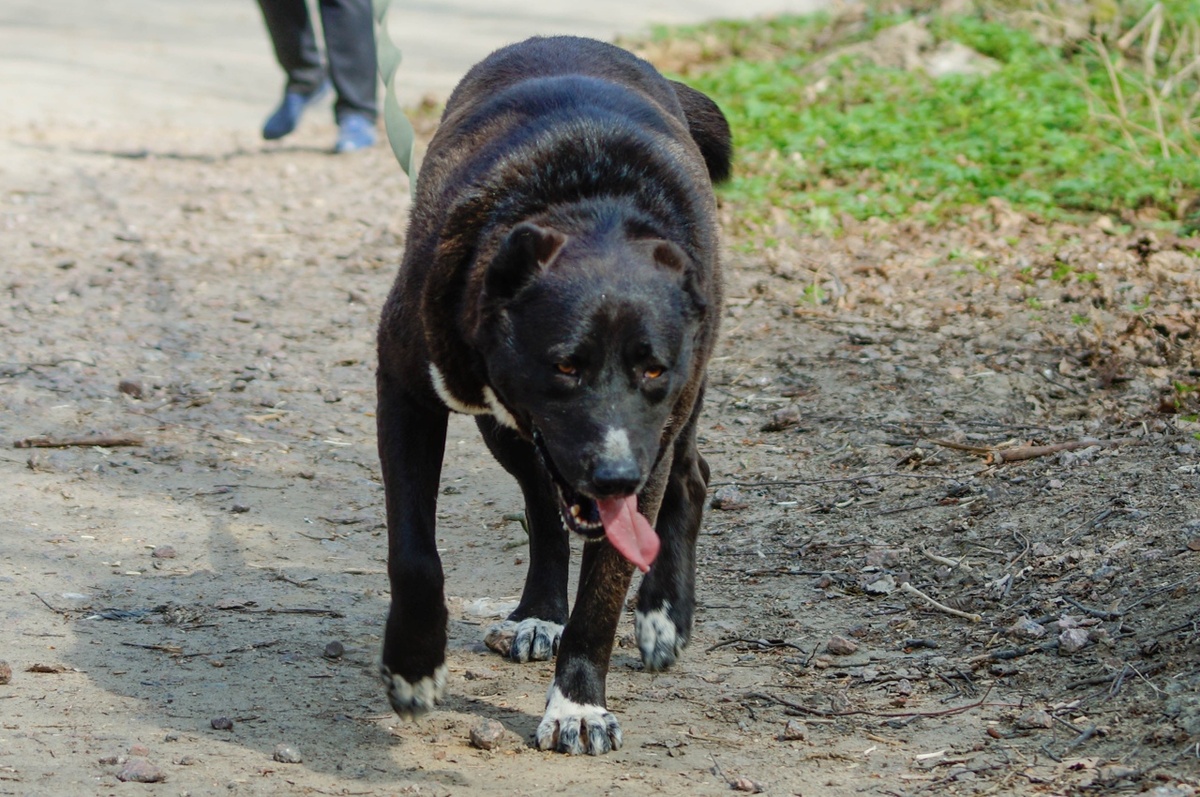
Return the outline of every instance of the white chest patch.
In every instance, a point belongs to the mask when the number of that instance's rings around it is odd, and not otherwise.
[[[490,387],[484,386],[483,391],[485,405],[475,405],[464,402],[452,394],[441,371],[432,362],[429,366],[429,371],[433,387],[438,396],[447,407],[453,411],[471,415],[492,415],[501,424],[513,429],[518,428],[515,420],[509,411],[504,407]]]

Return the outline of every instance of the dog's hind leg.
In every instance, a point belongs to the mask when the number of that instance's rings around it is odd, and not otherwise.
[[[635,634],[645,668],[650,671],[662,671],[674,663],[690,639],[695,605],[696,543],[707,493],[709,467],[696,448],[696,421],[700,410],[698,401],[688,424],[676,439],[671,471],[656,521],[656,529],[661,541],[660,553],[639,588],[635,618]]]
[[[448,411],[415,401],[397,383],[381,371],[378,377],[377,429],[385,493],[388,531],[388,569],[391,588],[391,606],[386,625],[380,670],[393,709],[404,718],[429,711],[443,696],[447,673],[445,658],[448,614],[444,597],[444,576],[435,541],[436,500],[446,436]]]
[[[557,651],[563,627],[567,620],[567,587],[570,552],[567,531],[564,527],[552,485],[539,463],[533,446],[489,416],[478,416],[477,423],[489,448],[500,463],[519,482],[525,501],[525,515],[530,545],[528,570],[521,600],[506,621],[490,629],[485,640],[490,648],[516,661],[547,660]]]

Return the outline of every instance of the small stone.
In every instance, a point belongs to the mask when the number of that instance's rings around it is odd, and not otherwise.
[[[1015,726],[1019,729],[1029,730],[1038,729],[1047,729],[1053,727],[1053,719],[1046,711],[1038,709],[1032,709],[1019,717],[1016,721]]]
[[[1060,654],[1067,655],[1073,654],[1087,646],[1090,640],[1089,635],[1087,630],[1083,628],[1068,628],[1060,633],[1058,639],[1058,645]]]
[[[130,396],[132,398],[140,400],[144,397],[144,390],[143,386],[139,381],[133,380],[121,380],[118,385],[118,391],[123,394]]]
[[[509,656],[515,636],[514,626],[510,624],[498,623],[489,628],[484,639],[485,646],[491,650],[506,658]]]
[[[1182,784],[1169,784],[1159,786],[1142,793],[1147,797],[1194,797],[1195,791],[1190,785]]]
[[[889,595],[895,591],[897,586],[895,577],[891,574],[885,573],[872,581],[865,585],[864,590],[869,594],[883,596]]]
[[[465,670],[464,677],[467,680],[493,680],[499,678],[499,673],[488,668],[480,667]]]
[[[761,427],[761,431],[768,432],[775,432],[784,430],[799,424],[801,419],[800,409],[796,407],[788,407],[777,410],[773,413],[771,419]]]
[[[858,644],[853,641],[841,636],[833,636],[826,642],[825,650],[831,654],[841,656],[850,655],[854,653],[858,650]]]
[[[148,756],[150,752],[149,748],[146,745],[134,743],[128,750],[128,755],[134,757],[140,757],[144,758]]]
[[[198,763],[198,759],[194,756],[190,755],[184,755],[174,762],[181,766],[192,766]]]
[[[805,740],[807,732],[807,726],[802,722],[796,719],[792,719],[787,722],[783,731],[778,738],[783,741],[801,741]]]
[[[734,485],[727,485],[717,489],[714,494],[711,503],[713,509],[727,511],[747,508],[749,504],[741,492]]]
[[[0,660],[0,685],[8,684],[11,682],[12,674],[11,665],[6,661]]]
[[[152,558],[165,559],[171,559],[176,558],[177,554],[176,550],[173,546],[167,545],[155,547],[151,554]]]
[[[246,513],[250,511],[250,506],[244,504],[236,503],[231,506],[230,511],[236,514]]]
[[[499,745],[505,734],[505,727],[496,720],[486,719],[472,728],[470,732],[470,742],[473,747],[484,750],[491,750]]]
[[[751,793],[761,793],[765,790],[763,784],[747,777],[742,776],[730,781],[730,787],[736,791]]]
[[[1038,639],[1042,637],[1047,633],[1047,629],[1042,625],[1034,621],[1027,617],[1022,617],[1006,630],[1006,634],[1011,637],[1022,639]]]
[[[165,774],[160,768],[143,758],[132,758],[125,762],[121,769],[116,774],[117,779],[123,782],[150,783],[157,783],[166,780]]]
[[[901,563],[903,552],[896,549],[873,549],[864,556],[864,565],[868,567],[894,567]]]
[[[216,730],[232,730],[233,726],[233,721],[227,717],[218,717],[211,720],[211,727]]]
[[[273,755],[274,760],[281,763],[292,764],[296,764],[301,763],[302,759],[300,752],[295,746],[283,743],[280,743],[274,748]]]
[[[339,659],[344,655],[345,651],[344,645],[339,641],[331,641],[324,647],[323,656],[328,659]]]

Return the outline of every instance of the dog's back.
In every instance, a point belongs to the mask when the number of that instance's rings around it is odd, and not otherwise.
[[[577,119],[592,114],[603,115],[605,126],[624,115],[633,124],[661,126],[666,118],[679,121],[699,149],[712,182],[719,182],[729,177],[732,153],[731,134],[724,116],[710,98],[681,83],[664,79],[650,64],[625,50],[589,39],[563,36],[530,39],[498,50],[471,69],[450,96],[432,151],[486,161],[487,153],[468,153],[445,139],[488,139],[493,150],[511,154],[512,136],[532,138],[539,128],[552,126],[557,118],[571,116]],[[511,135],[496,137],[497,124],[509,125]],[[426,168],[441,169],[442,165],[426,163]]]

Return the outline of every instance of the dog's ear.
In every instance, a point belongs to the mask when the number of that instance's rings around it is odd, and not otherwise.
[[[695,270],[689,257],[679,246],[672,242],[664,240],[651,241],[653,247],[652,255],[656,264],[680,275],[682,279],[682,287],[689,297],[698,315],[703,316],[707,307],[707,302],[695,279]]]
[[[491,300],[504,300],[512,297],[537,273],[551,266],[568,238],[560,231],[523,221],[511,230],[501,245],[495,258],[488,268],[485,280],[485,294]]]

